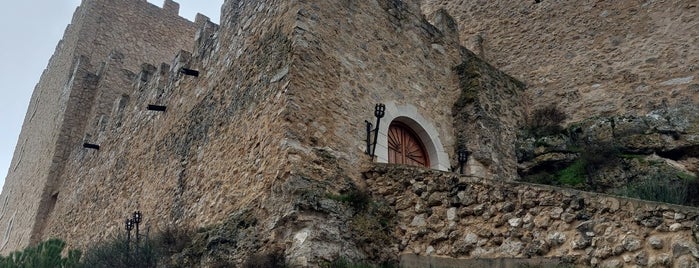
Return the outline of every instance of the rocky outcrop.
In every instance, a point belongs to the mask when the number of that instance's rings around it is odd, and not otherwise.
[[[567,128],[558,133],[551,133],[544,135],[536,135],[531,129],[523,132],[518,141],[517,152],[520,174],[525,181],[569,184],[585,189],[606,192],[618,192],[626,186],[650,180],[661,180],[665,183],[674,184],[691,183],[699,170],[699,106],[684,106],[680,107],[652,111],[644,116],[629,116],[597,117],[570,124]],[[570,179],[579,174],[578,180],[565,180],[565,175]]]

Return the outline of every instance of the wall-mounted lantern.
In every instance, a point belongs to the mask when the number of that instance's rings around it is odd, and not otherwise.
[[[184,68],[179,69],[181,70],[179,71],[185,75],[197,77],[199,76],[199,71],[186,68],[182,67]]]
[[[367,147],[366,154],[368,154],[373,158],[375,155],[376,146],[377,142],[378,134],[380,123],[380,119],[384,117],[385,113],[385,109],[386,109],[384,104],[379,103],[375,105],[375,109],[374,114],[376,118],[376,126],[374,129],[372,123],[365,119],[367,136],[366,137],[366,143]],[[373,138],[373,143],[371,140],[371,135],[372,131],[374,133]]]
[[[148,105],[147,108],[148,110],[155,111],[165,112],[167,108],[166,106],[156,105]]]
[[[89,143],[84,143],[83,146],[84,148],[98,150],[100,149],[100,145],[93,144]]]
[[[470,153],[469,151],[462,149],[460,149],[457,153],[458,160],[460,167],[460,174],[464,174],[463,170],[464,164],[468,161],[468,157]]]

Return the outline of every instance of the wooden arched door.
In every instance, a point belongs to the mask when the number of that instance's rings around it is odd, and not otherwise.
[[[392,122],[389,127],[388,138],[388,162],[391,163],[403,164],[417,166],[430,167],[429,159],[424,146],[417,135],[405,124],[398,122]]]

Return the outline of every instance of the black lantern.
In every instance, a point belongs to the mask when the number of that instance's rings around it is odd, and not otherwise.
[[[134,223],[132,219],[127,218],[125,222],[125,228],[127,232],[127,241],[126,245],[127,249],[128,252],[130,241],[131,234],[130,236],[131,229],[132,231],[134,227]]]
[[[141,224],[142,218],[142,213],[139,211],[135,211],[133,215],[133,221],[137,227],[140,222]]]
[[[125,229],[130,233],[131,230],[133,230],[134,224],[132,220],[127,218],[125,222]]]
[[[135,211],[133,214],[132,222],[135,224],[136,232],[136,242],[138,245],[140,236],[139,231],[139,225],[142,221],[142,213],[139,211]]]
[[[458,161],[460,165],[460,174],[463,174],[463,170],[464,162],[465,164],[468,160],[469,152],[466,150],[462,149],[457,152]]]
[[[379,103],[375,105],[375,109],[374,114],[376,118],[376,125],[375,129],[370,121],[365,120],[366,126],[366,130],[367,134],[366,141],[367,147],[366,154],[369,154],[373,159],[375,152],[377,141],[380,122],[380,119],[384,117],[386,108],[384,104]],[[371,137],[371,133],[374,132],[373,142],[372,144]]]

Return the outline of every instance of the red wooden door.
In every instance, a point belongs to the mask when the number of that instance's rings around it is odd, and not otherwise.
[[[399,122],[392,122],[389,127],[388,140],[388,159],[389,163],[405,164],[408,165],[429,167],[429,158],[422,143],[416,134],[407,126]]]

